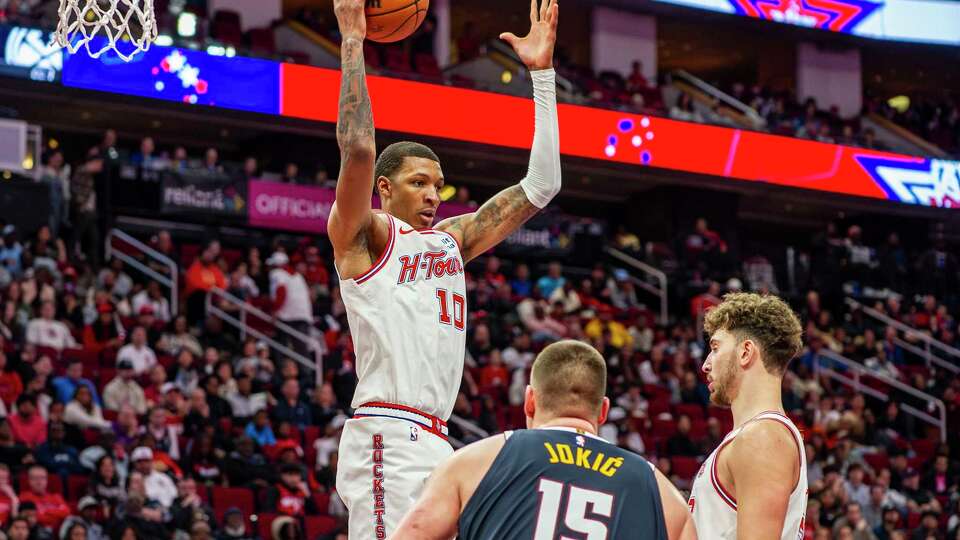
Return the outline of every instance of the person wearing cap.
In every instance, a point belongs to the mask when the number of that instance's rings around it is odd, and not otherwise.
[[[602,304],[598,307],[599,317],[592,320],[584,327],[584,332],[586,336],[592,339],[600,339],[606,330],[610,332],[609,344],[617,349],[627,346],[632,346],[633,342],[633,337],[622,323],[614,319],[614,313],[612,307]]]
[[[164,296],[159,283],[152,279],[143,290],[133,296],[131,301],[133,312],[141,316],[148,312],[154,317],[154,322],[165,324],[169,323],[171,320],[169,301]],[[143,308],[148,308],[147,312]]]
[[[216,536],[216,540],[254,540],[255,536],[252,534],[248,534],[244,514],[238,507],[229,507],[224,514],[224,524],[222,529]]]
[[[117,362],[117,374],[105,387],[103,396],[104,406],[107,410],[118,411],[123,405],[130,405],[138,415],[145,414],[147,406],[144,390],[137,382],[133,364],[130,359],[126,358]]]
[[[137,326],[132,329],[130,343],[121,347],[117,354],[117,361],[129,360],[133,366],[134,371],[137,376],[144,374],[157,364],[157,358],[155,353],[147,344],[147,336],[146,329],[141,326]]]
[[[918,470],[912,467],[908,467],[904,472],[903,483],[901,491],[907,499],[907,507],[910,512],[921,513],[932,511],[938,514],[942,511],[941,505],[931,492],[920,486],[920,474]]]
[[[114,317],[114,306],[108,301],[102,301],[96,304],[97,319],[84,327],[82,340],[84,348],[97,352],[109,348],[116,349],[122,346],[122,339],[120,322]]]
[[[26,337],[26,342],[42,347],[48,347],[60,351],[66,348],[74,348],[78,345],[66,324],[55,319],[56,307],[53,301],[44,301],[41,306],[40,317],[32,320],[27,324]]]
[[[300,466],[293,463],[283,464],[280,470],[280,481],[268,490],[264,504],[266,509],[277,513],[296,518],[302,517],[308,514],[312,515],[316,514],[316,508],[307,484],[303,479]]]
[[[82,524],[86,529],[86,540],[106,540],[110,537],[104,532],[103,526],[98,523],[97,518],[99,503],[94,497],[88,495],[81,498],[76,505],[80,516],[72,515],[65,520],[60,528],[59,538],[70,540],[66,533],[76,524]]]
[[[59,493],[48,493],[48,471],[40,465],[34,465],[28,469],[28,490],[22,490],[20,497],[21,501],[21,512],[25,503],[32,503],[36,506],[37,523],[56,531],[62,522],[71,512],[69,507]]]
[[[145,488],[147,497],[158,501],[165,509],[169,509],[178,494],[178,490],[171,477],[156,470],[153,465],[154,455],[150,448],[143,446],[135,448],[131,455],[134,470],[143,475]]]
[[[83,377],[83,362],[77,358],[69,361],[64,375],[53,379],[53,385],[56,400],[66,403],[70,401],[75,394],[78,387],[83,386],[90,390],[94,402],[98,405],[102,405],[102,401],[96,390],[96,387],[90,380]]]
[[[277,251],[265,262],[270,269],[270,295],[273,302],[273,312],[277,320],[290,326],[302,334],[310,335],[310,327],[313,322],[313,311],[310,290],[302,274],[291,265],[288,255],[281,251]],[[300,339],[288,339],[288,345],[302,355],[308,357],[308,350]]]

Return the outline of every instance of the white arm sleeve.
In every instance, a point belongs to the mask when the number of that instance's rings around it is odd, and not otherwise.
[[[553,68],[531,72],[535,110],[535,130],[527,176],[519,183],[531,204],[543,209],[561,190],[561,177],[558,117],[556,95],[556,74]]]

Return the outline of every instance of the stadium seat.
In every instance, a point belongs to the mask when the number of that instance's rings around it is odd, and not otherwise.
[[[680,478],[689,480],[694,478],[700,467],[700,462],[697,458],[680,456],[675,456],[670,459],[671,462],[672,472]]]
[[[414,63],[417,73],[430,78],[440,78],[442,74],[436,59],[434,55],[425,53],[420,53],[415,56]]]
[[[86,495],[89,483],[89,477],[85,475],[70,475],[67,480],[67,490],[66,494],[69,501],[76,501],[83,496]]]
[[[918,439],[911,442],[911,446],[918,458],[922,458],[924,462],[930,459],[934,456],[938,442],[930,439]]]
[[[259,28],[248,31],[247,35],[251,50],[257,53],[272,55],[276,52],[276,46],[273,31],[268,28]],[[232,268],[236,260],[242,258],[243,254],[240,250],[224,250],[223,255]]]
[[[889,466],[889,457],[883,453],[870,453],[863,456],[864,459],[867,464],[876,471],[878,471]]]
[[[675,406],[674,411],[676,416],[685,415],[689,416],[691,420],[700,420],[704,419],[704,410],[702,406],[697,404],[679,404]]]
[[[96,366],[99,362],[99,352],[90,349],[76,348],[72,348],[63,350],[62,361],[67,362],[77,360],[81,361],[84,365],[85,371],[90,366]]]
[[[337,524],[334,518],[327,516],[306,516],[305,521],[305,537],[311,539],[317,538],[323,535],[333,532],[336,528]]]
[[[247,488],[239,488],[231,487],[213,486],[211,490],[211,495],[215,516],[218,521],[222,520],[223,516],[227,509],[234,506],[238,507],[246,516],[254,513],[255,509],[253,492]]]
[[[64,486],[61,477],[55,474],[48,474],[48,487],[47,491],[50,493],[64,493]],[[28,480],[28,471],[25,470],[17,475],[17,480],[19,488],[19,492],[23,492],[28,490],[29,483]]]
[[[313,496],[315,505],[320,515],[329,515],[330,494],[324,491],[317,491]]]
[[[302,445],[304,448],[313,447],[315,442],[320,436],[321,432],[320,427],[316,426],[306,426],[302,432],[303,438]]]
[[[656,418],[654,418],[652,427],[653,433],[656,437],[666,439],[676,433],[676,421],[672,420],[667,420]]]
[[[260,537],[265,539],[272,538],[271,530],[271,526],[274,520],[281,516],[275,513],[260,513],[257,520]]]

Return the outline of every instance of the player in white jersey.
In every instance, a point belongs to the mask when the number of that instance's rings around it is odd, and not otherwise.
[[[535,129],[527,177],[496,195],[474,213],[445,220],[432,229],[444,180],[438,157],[426,146],[408,141],[389,146],[376,158],[373,113],[366,84],[363,51],[366,28],[363,0],[334,0],[334,6],[342,37],[342,76],[337,132],[341,153],[341,169],[328,229],[356,353],[356,368],[359,380],[352,405],[356,415],[345,424],[340,443],[337,490],[350,512],[348,536],[352,539],[386,538],[416,500],[433,468],[452,453],[445,422],[452,410],[460,386],[465,352],[466,291],[463,270],[466,263],[499,243],[550,202],[560,189],[559,143],[555,80],[552,62],[559,8],[553,0],[531,3],[531,31],[525,38],[502,34],[530,70],[534,89]],[[371,192],[375,189],[384,212],[372,211]],[[422,106],[427,113],[430,103],[410,103],[411,107]]]
[[[802,329],[798,318],[788,305],[775,296],[738,293],[726,295],[722,303],[706,313],[704,328],[710,336],[710,352],[702,368],[707,377],[711,401],[716,405],[732,407],[734,428],[706,460],[695,478],[689,503],[700,539],[761,539],[802,540],[807,499],[806,463],[802,435],[783,411],[781,393],[782,379],[789,363],[798,353],[802,345]]]

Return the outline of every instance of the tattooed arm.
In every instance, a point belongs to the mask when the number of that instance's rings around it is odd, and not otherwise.
[[[363,49],[366,27],[363,0],[335,0],[334,5],[342,36],[341,53],[342,71],[337,130],[337,139],[340,150],[341,162],[335,201],[328,220],[328,234],[334,248],[336,262],[342,278],[348,279],[363,272],[376,257],[386,240],[387,231],[385,222],[375,218],[371,208],[371,198],[376,154],[374,125],[370,97],[367,89]]]
[[[473,214],[455,217],[440,223],[437,228],[448,232],[460,241],[464,261],[469,261],[498,244],[549,203],[560,190],[561,184],[560,159],[555,75],[552,64],[559,8],[555,0],[543,0],[538,9],[537,0],[531,0],[531,30],[526,37],[520,38],[510,33],[501,34],[501,38],[510,43],[531,72],[534,90],[535,114],[535,131],[527,176],[518,184],[499,193]]]

